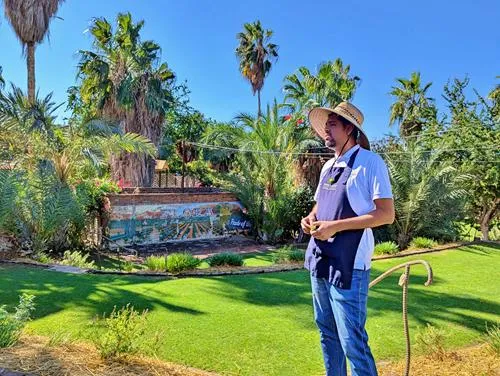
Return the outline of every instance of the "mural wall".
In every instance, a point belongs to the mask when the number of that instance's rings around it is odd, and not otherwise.
[[[119,245],[163,243],[162,242],[202,239],[211,239],[225,236],[237,230],[247,230],[251,229],[251,224],[243,213],[243,208],[239,202],[215,202],[209,203],[153,204],[141,204],[117,206],[113,206],[108,226],[110,238]]]

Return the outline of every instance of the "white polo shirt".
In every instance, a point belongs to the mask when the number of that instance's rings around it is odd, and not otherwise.
[[[353,210],[358,216],[366,214],[375,210],[374,199],[393,198],[387,166],[381,157],[377,154],[362,148],[358,145],[356,145],[339,158],[335,163],[334,167],[343,167],[347,166],[347,161],[354,152],[359,149],[359,151],[354,162],[352,171],[346,185],[347,195],[350,204]],[[364,232],[357,250],[354,266],[355,269],[369,269],[371,265],[371,260],[374,249],[374,240],[373,233],[371,228],[366,228]],[[335,157],[326,162],[322,169],[320,177],[320,183],[325,176],[335,160]],[[318,199],[320,185],[318,184],[314,199]]]

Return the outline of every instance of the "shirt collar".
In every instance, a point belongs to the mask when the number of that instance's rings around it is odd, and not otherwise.
[[[360,148],[359,144],[356,144],[355,146],[350,149],[345,153],[337,159],[337,163],[339,162],[343,162],[349,159],[354,152]]]

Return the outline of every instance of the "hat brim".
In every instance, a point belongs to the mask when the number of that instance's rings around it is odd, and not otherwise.
[[[330,114],[333,113],[345,119],[355,126],[359,131],[360,133],[357,141],[359,145],[365,149],[370,150],[370,144],[367,136],[363,130],[357,122],[353,119],[349,118],[343,114],[334,110],[334,109],[323,107],[316,107],[311,110],[308,115],[309,122],[314,131],[318,134],[318,136],[325,140],[327,135],[325,131],[325,125],[327,121]]]

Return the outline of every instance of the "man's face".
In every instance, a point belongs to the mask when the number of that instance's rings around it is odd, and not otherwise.
[[[326,146],[330,148],[334,148],[338,145],[343,145],[348,138],[348,132],[350,127],[345,127],[341,120],[340,120],[336,114],[331,113],[328,117],[328,119],[325,125],[325,131],[326,135],[325,142]]]

